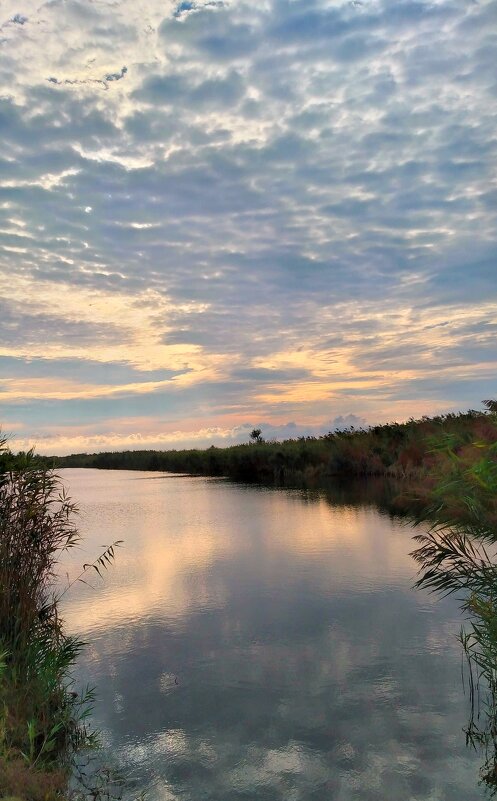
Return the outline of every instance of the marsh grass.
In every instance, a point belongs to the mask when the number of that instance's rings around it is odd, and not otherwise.
[[[61,798],[66,790],[72,757],[81,747],[91,747],[97,740],[87,724],[94,696],[90,688],[81,694],[74,692],[71,672],[84,644],[79,639],[65,635],[59,612],[59,601],[72,585],[59,592],[57,571],[61,554],[79,544],[80,539],[73,521],[78,508],[67,495],[57,475],[38,461],[32,452],[13,457],[7,449],[5,440],[0,440],[0,798],[11,796],[32,801],[50,801]],[[99,574],[111,564],[118,542],[102,553],[94,563],[85,565],[75,581],[83,581],[88,570],[94,570]]]
[[[412,554],[421,566],[417,586],[427,588],[442,595],[457,593],[468,622],[459,635],[463,651],[465,668],[463,675],[469,699],[469,721],[465,730],[467,743],[484,754],[481,779],[493,796],[497,795],[497,401],[486,401],[489,425],[486,437],[467,443],[448,433],[432,441],[433,451],[445,453],[445,464],[451,466],[434,477],[430,503],[416,522],[429,522],[429,530],[414,537],[419,546]]]
[[[144,450],[90,454],[74,454],[64,457],[47,457],[47,463],[63,467],[90,467],[103,469],[154,470],[213,476],[224,476],[237,481],[246,481],[281,486],[318,487],[329,480],[380,477],[393,481],[401,481],[409,488],[416,487],[416,496],[425,498],[431,488],[429,475],[433,469],[441,468],[444,473],[450,468],[445,450],[432,448],[432,438],[452,437],[465,444],[485,438],[492,429],[489,413],[470,410],[464,413],[409,420],[404,423],[392,423],[361,429],[350,428],[316,437],[300,437],[281,442],[264,440],[258,428],[251,432],[249,442],[228,447],[211,447],[204,449],[161,451]],[[410,496],[399,510],[409,512],[414,500]]]

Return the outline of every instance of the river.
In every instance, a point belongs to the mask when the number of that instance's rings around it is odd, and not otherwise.
[[[263,488],[220,480],[164,474],[72,469],[60,472],[72,498],[81,506],[78,525],[85,542],[65,564],[70,577],[115,539],[124,541],[104,579],[92,578],[93,589],[79,583],[65,596],[63,611],[67,630],[81,636],[88,643],[77,667],[76,682],[98,688],[93,720],[102,735],[103,749],[129,779],[124,795],[131,799],[144,790],[148,801],[472,801],[485,797],[478,785],[479,756],[465,747],[463,730],[468,712],[461,680],[461,649],[455,637],[462,624],[457,602],[412,589],[417,567],[411,558],[413,530],[369,504],[335,503],[326,492]]]

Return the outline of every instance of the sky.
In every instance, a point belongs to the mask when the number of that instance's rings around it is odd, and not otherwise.
[[[260,427],[268,439],[322,433],[338,426],[368,424],[472,408],[497,395],[497,71],[497,3],[484,0],[251,0],[172,2],[160,0],[2,0],[0,14],[0,421],[14,448],[30,447],[47,454],[139,448],[205,447],[248,440],[252,427]]]

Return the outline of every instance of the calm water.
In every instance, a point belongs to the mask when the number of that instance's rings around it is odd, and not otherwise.
[[[85,536],[84,549],[77,554],[78,565],[97,555],[101,546],[119,538],[126,541],[113,568],[93,591],[79,584],[63,608],[68,628],[82,635],[89,644],[78,670],[78,681],[98,686],[95,725],[102,730],[107,750],[134,780],[134,792],[145,789],[151,801],[472,801],[485,795],[477,786],[479,757],[465,748],[463,730],[467,709],[461,686],[461,655],[455,636],[461,622],[456,603],[413,590],[412,531],[369,506],[335,505],[322,493],[266,489],[214,480],[149,473],[66,470],[62,475],[81,509],[80,530]]]

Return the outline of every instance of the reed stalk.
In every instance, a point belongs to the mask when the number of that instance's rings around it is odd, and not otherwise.
[[[95,745],[95,738],[87,724],[93,698],[91,689],[79,694],[73,690],[72,670],[84,644],[78,638],[66,635],[59,612],[58,567],[61,555],[81,541],[73,520],[78,508],[67,495],[58,476],[37,459],[33,452],[13,456],[8,449],[5,438],[0,438],[0,798],[10,797],[24,801],[54,801],[65,796],[73,756],[80,747]],[[115,543],[91,565],[85,565],[78,581],[90,567],[100,572],[113,560]]]

